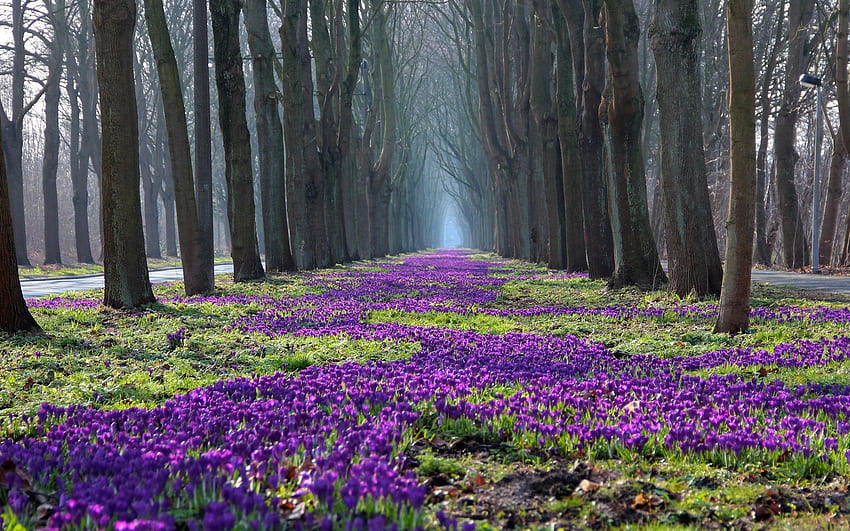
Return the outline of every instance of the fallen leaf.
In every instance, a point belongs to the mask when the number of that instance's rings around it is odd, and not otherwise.
[[[634,413],[640,409],[641,405],[640,401],[636,400],[634,400],[622,408],[623,411],[628,414]]]
[[[599,483],[594,482],[587,479],[583,479],[579,484],[576,491],[580,492],[589,493],[594,492],[600,489],[602,485]]]
[[[21,482],[20,486],[27,490],[31,489],[31,477],[23,470],[18,467],[13,461],[9,459],[0,464],[0,485],[4,485],[13,486],[7,484],[6,481],[7,476],[11,473],[17,476]]]

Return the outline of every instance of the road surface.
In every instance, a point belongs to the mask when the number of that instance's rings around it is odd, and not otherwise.
[[[841,294],[850,296],[850,277],[846,276],[834,276],[822,274],[800,273],[795,273],[782,271],[766,270],[755,270],[751,273],[753,282],[765,283],[779,285],[783,285]]]
[[[837,293],[850,296],[850,277],[812,274],[806,274],[767,270],[754,270],[752,276],[753,282],[766,283],[778,285],[785,285],[821,291]],[[28,298],[60,293],[67,291],[97,289],[103,287],[103,274],[81,276],[48,278],[40,279],[21,279],[21,284],[24,296]],[[150,271],[150,278],[152,283],[161,283],[177,281],[182,279],[182,269],[177,268],[159,269]],[[232,273],[232,263],[215,265],[215,274],[221,274]]]
[[[24,297],[29,298],[61,293],[67,291],[74,291],[104,288],[103,274],[94,274],[78,276],[29,279],[21,279],[21,285]],[[156,284],[183,280],[182,268],[169,268],[167,269],[156,269],[149,272],[151,283]],[[215,274],[232,273],[232,263],[215,265]]]

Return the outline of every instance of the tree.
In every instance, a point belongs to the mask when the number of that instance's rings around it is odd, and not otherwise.
[[[789,3],[788,50],[785,68],[783,96],[780,108],[775,120],[774,147],[775,168],[774,177],[778,207],[778,213],[781,225],[783,258],[786,267],[796,269],[809,264],[808,247],[803,223],[799,212],[798,197],[794,182],[795,167],[799,157],[794,147],[798,105],[801,89],[798,78],[806,63],[808,52],[808,39],[806,29],[812,17],[815,0],[800,0]]]
[[[822,265],[829,266],[832,261],[837,231],[842,190],[842,180],[848,155],[841,137],[842,135],[840,128],[832,139],[833,148],[830,160],[827,185],[827,191],[821,223],[821,229],[819,243],[819,260]]]
[[[94,53],[91,45],[92,31],[92,17],[88,0],[78,0],[79,25],[75,32],[75,36],[67,48],[66,58],[67,90],[71,106],[70,156],[74,214],[74,229],[77,257],[77,261],[83,263],[94,263],[94,258],[91,247],[91,239],[89,223],[89,194],[88,190],[90,165],[99,180],[101,175],[101,146],[97,116],[97,92]]]
[[[238,282],[262,278],[264,274],[257,243],[253,183],[251,147],[246,115],[245,85],[238,25],[241,6],[239,0],[211,0],[210,5],[213,30],[215,68],[219,107],[219,121],[223,139],[225,159],[225,177],[227,189],[227,214],[231,238],[231,254],[234,264],[234,279]]]
[[[290,209],[290,223],[293,253],[299,269],[311,269],[331,265],[332,259],[327,233],[325,211],[325,197],[326,183],[318,153],[319,148],[314,110],[314,88],[308,43],[307,21],[308,17],[307,0],[285,0],[280,32],[282,45],[283,93],[285,129],[287,202]]]
[[[568,30],[569,24],[564,12],[567,7],[552,3],[551,7],[554,24],[557,57],[555,79],[555,105],[557,110],[558,140],[558,148],[560,152],[559,174],[562,182],[560,194],[563,198],[565,231],[566,269],[572,271],[588,271],[588,244],[585,240],[584,197],[588,196],[584,189],[585,185],[582,178],[581,160],[578,143],[578,107],[576,95],[576,70],[584,65],[583,56],[580,60],[575,55],[584,53],[580,38],[575,44],[579,44],[574,51]],[[577,1],[573,7],[580,9],[580,5]]]
[[[608,286],[615,289],[629,284],[647,288],[658,286],[665,278],[651,230],[647,205],[645,176],[640,143],[644,101],[638,77],[637,45],[639,34],[638,20],[632,0],[605,0],[605,34],[606,54],[609,65],[606,87],[599,112],[605,139],[610,212],[615,252],[615,269]]]
[[[28,310],[22,293],[18,271],[9,198],[6,165],[4,153],[0,149],[0,329],[10,334],[19,332],[34,333],[40,333],[41,329]],[[0,130],[0,143],[2,143],[2,130]]]
[[[136,16],[136,7],[133,0],[95,0],[93,16],[102,135],[102,214],[104,257],[104,305],[116,308],[131,308],[155,301],[149,280],[145,255],[139,189],[140,178],[139,167],[138,124],[133,75],[133,33]]]
[[[164,110],[177,215],[181,257],[184,276],[184,288],[186,295],[194,295],[210,291],[213,287],[213,278],[203,266],[201,239],[195,198],[188,130],[178,68],[167,25],[162,0],[145,0],[145,10],[147,27],[156,63]]]
[[[194,107],[194,140],[195,146],[194,157],[194,174],[198,228],[200,235],[198,255],[200,261],[199,267],[204,277],[204,282],[212,287],[214,282],[214,252],[211,132],[208,50],[207,6],[206,0],[192,0],[192,33],[194,37],[192,42]]]
[[[295,264],[290,247],[289,230],[286,204],[283,131],[278,109],[279,93],[274,78],[274,66],[275,52],[270,34],[265,0],[246,0],[245,5],[244,22],[248,35],[248,44],[251,52],[254,83],[254,95],[262,204],[263,233],[267,270],[279,272],[295,270]]]
[[[48,68],[48,75],[45,85],[45,112],[44,147],[42,173],[42,187],[44,199],[44,224],[45,264],[57,264],[62,262],[59,238],[59,206],[57,186],[57,178],[59,159],[60,133],[59,128],[59,107],[61,92],[60,84],[67,34],[67,14],[64,0],[45,0],[48,18],[52,27],[53,38],[50,43],[47,62]]]
[[[23,120],[26,113],[32,108],[37,98],[32,100],[29,104],[24,105],[26,71],[25,64],[25,39],[24,6],[22,0],[12,0],[12,18],[13,56],[11,92],[11,115],[8,115],[0,101],[0,126],[4,140],[2,146],[7,163],[8,192],[10,196],[11,215],[14,225],[15,246],[18,264],[28,266],[30,262],[28,257],[23,189]]]
[[[398,114],[396,94],[396,81],[395,56],[387,26],[390,13],[389,8],[379,1],[374,1],[372,6],[374,19],[371,37],[373,42],[371,63],[374,67],[374,86],[376,105],[369,108],[361,144],[362,161],[360,170],[366,175],[367,189],[368,224],[370,240],[370,255],[374,257],[385,256],[389,251],[389,217],[392,188],[391,182],[394,159],[399,141],[398,134]],[[373,145],[377,146],[377,154],[373,153]]]
[[[770,127],[770,118],[772,106],[771,95],[771,88],[780,55],[779,51],[783,38],[782,32],[785,9],[785,1],[778,2],[775,27],[770,48],[765,47],[766,63],[762,73],[762,79],[758,98],[759,106],[759,145],[757,155],[757,190],[755,227],[754,260],[758,263],[772,265],[772,257],[768,239],[767,220],[768,216],[767,207],[770,196],[767,192],[769,178],[768,174],[767,161]]]
[[[697,0],[656,0],[654,16],[649,29],[650,43],[655,59],[657,83],[656,95],[660,116],[661,183],[663,203],[664,227],[668,252],[670,291],[682,297],[694,292],[699,297],[721,292],[722,270],[708,192],[701,124],[702,96],[699,69],[701,27]]]
[[[756,184],[755,116],[755,84],[753,58],[752,0],[727,0],[727,33],[729,72],[729,112],[731,139],[730,150],[730,163],[731,177],[729,210],[726,225],[727,230],[726,257],[718,318],[713,331],[732,334],[747,331],[749,327],[750,296]]]
[[[605,50],[604,27],[598,23],[603,0],[559,0],[561,11],[566,18],[573,50],[575,83],[578,88],[578,141],[581,172],[582,206],[589,276],[596,279],[611,277],[614,270],[614,254],[612,230],[608,209],[608,185],[606,181],[603,154],[603,133],[598,115],[605,83]]]

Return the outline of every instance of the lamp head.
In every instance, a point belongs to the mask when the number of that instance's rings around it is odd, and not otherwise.
[[[807,74],[803,74],[799,77],[799,81],[802,86],[808,88],[813,88],[821,86],[822,82],[820,78]]]

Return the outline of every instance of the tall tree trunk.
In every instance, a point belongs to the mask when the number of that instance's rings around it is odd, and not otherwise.
[[[694,292],[700,298],[710,294],[719,294],[722,281],[722,271],[707,185],[701,121],[702,97],[699,67],[701,27],[698,0],[656,0],[654,17],[649,29],[650,43],[655,60],[660,127],[661,172],[660,177],[664,207],[664,232],[666,237],[669,268],[669,290],[682,297]]]
[[[87,149],[83,149],[84,144],[81,140],[82,126],[80,114],[80,93],[78,89],[79,69],[76,62],[77,58],[70,47],[66,47],[66,71],[67,75],[66,90],[70,105],[69,150],[70,175],[72,186],[72,200],[74,216],[74,232],[77,263],[94,263],[91,249],[88,214],[88,179],[89,153]]]
[[[154,165],[159,163],[153,152],[154,148],[146,137],[141,140],[140,153],[140,171],[144,199],[143,210],[145,242],[145,250],[147,258],[161,259],[158,200],[160,184],[158,175]],[[158,143],[162,136],[158,131],[160,126],[151,124],[157,128],[157,137],[151,141]],[[141,112],[144,112],[142,107]]]
[[[244,22],[248,35],[248,44],[251,52],[254,83],[254,95],[262,204],[266,266],[267,270],[279,272],[295,270],[295,263],[290,249],[289,232],[286,203],[283,132],[278,109],[278,88],[274,79],[274,65],[275,51],[270,35],[265,0],[246,0],[245,5]]]
[[[286,151],[286,185],[293,254],[299,269],[310,269],[331,265],[331,256],[326,227],[325,212],[325,181],[318,153],[317,134],[314,116],[312,72],[307,37],[307,0],[286,0],[280,30],[282,49],[284,116],[285,123],[284,136]]]
[[[4,153],[0,149],[0,328],[7,333],[12,334],[19,332],[34,333],[40,333],[41,329],[28,310],[22,293],[14,244],[13,225],[11,216],[7,174]],[[0,144],[2,144],[2,130],[0,130]]]
[[[98,89],[95,56],[95,50],[90,37],[94,32],[90,31],[92,23],[91,8],[88,0],[79,0],[78,4],[83,27],[77,37],[79,52],[79,88],[82,122],[81,162],[87,170],[90,162],[98,189],[98,200],[102,194],[100,187],[102,180],[102,147],[100,135],[100,124],[98,118]],[[100,243],[100,249],[96,250],[99,257],[103,256],[102,215],[97,226]]]
[[[391,181],[396,147],[398,143],[398,120],[397,116],[395,56],[390,43],[390,38],[387,27],[389,14],[380,2],[376,2],[372,36],[374,53],[373,62],[376,66],[376,98],[379,104],[373,108],[373,112],[380,113],[380,145],[376,160],[371,166],[368,173],[369,181],[369,205],[370,237],[373,256],[384,256],[389,253],[389,211],[392,192]]]
[[[131,308],[155,301],[149,280],[147,265],[145,258],[139,190],[140,177],[139,166],[138,122],[133,73],[133,30],[135,25],[136,7],[132,0],[95,0],[93,14],[102,132],[102,216],[104,251],[104,305],[116,308]]]
[[[646,183],[640,143],[643,105],[643,97],[638,78],[637,46],[639,35],[638,19],[631,0],[605,0],[605,41],[609,68],[606,95],[600,107],[600,112],[606,144],[606,161],[608,169],[610,211],[615,253],[615,270],[608,286],[615,289],[628,285],[650,288],[656,287],[666,280],[651,231],[646,196]]]
[[[23,130],[25,83],[26,70],[25,30],[22,0],[12,0],[12,22],[13,54],[11,96],[11,116],[8,116],[0,103],[0,126],[4,140],[2,146],[6,160],[7,178],[16,255],[18,265],[29,266],[30,262],[28,257],[24,198],[23,189]]]
[[[238,0],[211,0],[210,6],[214,36],[215,66],[219,106],[219,121],[223,139],[225,159],[225,178],[227,189],[227,210],[231,239],[231,254],[234,264],[234,280],[238,282],[262,278],[264,274],[257,243],[250,138],[246,116],[245,85],[239,37],[238,23],[241,8]]]
[[[580,32],[583,52],[583,69],[579,93],[580,112],[578,134],[579,155],[582,175],[582,206],[589,277],[596,279],[611,277],[614,270],[614,255],[613,238],[608,207],[608,187],[603,160],[603,135],[598,115],[605,81],[605,43],[603,26],[598,23],[603,0],[582,0],[582,12],[574,1],[568,0],[562,10],[567,16],[571,34]],[[579,13],[584,13],[580,23],[572,18]],[[571,37],[573,42],[579,40]]]
[[[194,179],[199,238],[197,253],[197,284],[193,283],[199,290],[208,291],[214,287],[214,238],[212,172],[210,99],[208,51],[207,0],[192,0],[192,30],[193,34],[192,55],[193,59],[194,121]]]
[[[51,47],[47,86],[45,91],[44,112],[45,123],[44,136],[44,148],[42,170],[42,189],[44,200],[44,220],[45,264],[62,264],[59,234],[59,206],[57,184],[60,140],[59,119],[60,81],[63,51],[64,36],[58,34],[59,24],[54,24],[54,41]]]
[[[774,149],[775,169],[774,178],[779,218],[781,223],[784,264],[787,268],[796,269],[809,264],[808,244],[799,210],[798,198],[795,183],[795,168],[799,157],[794,147],[797,118],[797,109],[801,88],[798,78],[806,63],[808,32],[807,28],[813,12],[814,0],[798,0],[790,3],[789,12],[788,41],[788,51],[785,69],[783,97],[775,123]]]
[[[769,197],[767,193],[769,176],[767,166],[767,161],[770,127],[771,103],[771,85],[774,78],[779,52],[783,39],[782,32],[785,7],[785,2],[779,2],[779,12],[777,16],[776,32],[773,39],[772,49],[768,54],[759,95],[760,110],[759,123],[759,145],[757,155],[757,193],[756,200],[754,258],[756,262],[767,266],[772,265],[772,255],[768,240],[767,213],[767,205],[769,201]]]
[[[584,239],[583,198],[584,192],[583,188],[581,162],[579,153],[577,125],[578,126],[575,67],[584,67],[584,58],[576,59],[573,54],[583,54],[583,45],[573,50],[571,38],[568,32],[568,21],[563,12],[564,7],[559,7],[553,3],[551,14],[554,24],[557,45],[556,82],[556,102],[558,118],[558,132],[560,151],[560,172],[563,187],[561,193],[564,203],[566,269],[570,271],[584,271],[588,270],[587,245]],[[573,8],[577,8],[580,16],[582,8],[579,2],[574,2]],[[579,16],[575,21],[580,24],[583,17]],[[582,44],[580,37],[577,42]]]
[[[756,180],[755,141],[755,90],[752,25],[752,0],[727,0],[727,37],[729,60],[729,109],[731,141],[730,146],[731,177],[729,210],[726,225],[727,230],[726,257],[719,312],[714,331],[733,334],[748,331],[749,325],[750,297]]]
[[[163,103],[164,121],[168,139],[168,151],[177,213],[180,250],[184,279],[184,290],[187,296],[211,291],[214,286],[214,279],[209,270],[203,266],[203,235],[200,229],[195,196],[187,121],[178,68],[167,25],[162,0],[145,0],[145,9],[148,32],[157,66],[157,70]],[[172,206],[169,201],[164,201],[166,219],[173,222]],[[166,239],[173,239],[173,231],[166,230]]]
[[[532,114],[538,134],[540,163],[544,192],[543,196],[548,224],[548,267],[555,269],[566,269],[566,226],[563,175],[561,170],[559,142],[559,117],[551,91],[552,67],[555,58],[552,53],[553,41],[552,28],[543,27],[543,21],[551,19],[552,12],[548,3],[534,2],[536,22],[533,30],[532,75],[530,101]],[[559,67],[565,59],[558,55]]]
[[[842,180],[848,155],[844,145],[841,139],[842,133],[840,129],[833,139],[833,149],[830,159],[828,181],[822,218],[819,245],[819,260],[821,265],[827,266],[831,265],[837,230],[842,191]]]

